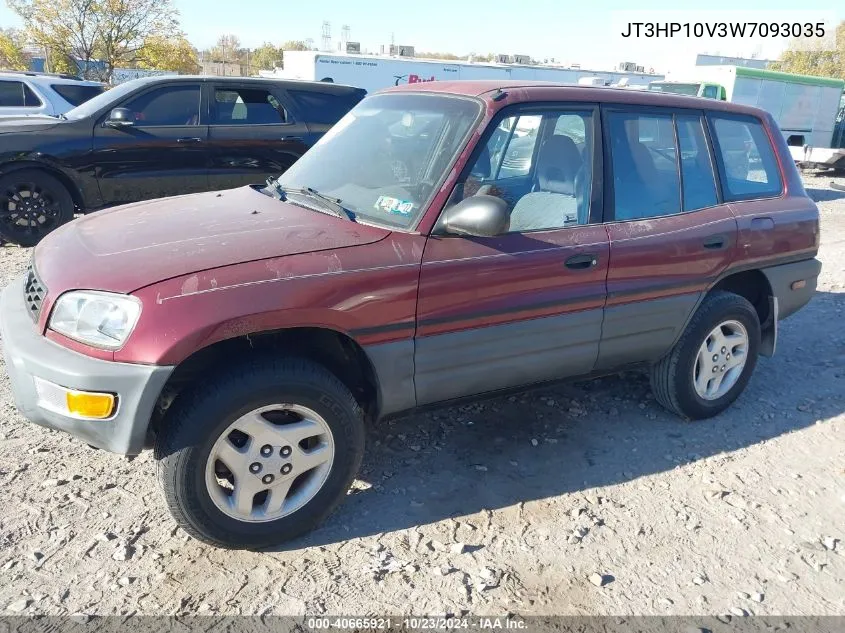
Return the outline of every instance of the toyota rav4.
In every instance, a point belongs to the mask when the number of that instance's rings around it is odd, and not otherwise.
[[[560,379],[597,375],[635,366],[648,367],[656,400],[684,419],[704,419],[720,413],[746,389],[759,357],[774,353],[779,322],[810,301],[820,270],[818,209],[806,195],[777,124],[762,110],[708,99],[605,88],[482,82],[432,82],[391,89],[364,99],[282,176],[263,185],[132,204],[73,221],[52,233],[36,248],[29,271],[4,290],[0,307],[4,354],[18,408],[30,421],[67,432],[96,447],[131,455],[153,446],[164,497],[177,522],[194,537],[224,547],[259,547],[287,540],[312,528],[343,499],[362,461],[366,423],[421,407]],[[735,146],[747,147],[746,160],[728,160]]]

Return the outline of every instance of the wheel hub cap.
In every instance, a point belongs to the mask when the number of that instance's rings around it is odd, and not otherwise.
[[[694,367],[693,376],[695,390],[699,397],[706,400],[716,400],[725,395],[737,382],[742,374],[746,362],[748,349],[748,336],[746,328],[739,321],[731,320],[722,323],[712,330],[701,344]]]
[[[207,462],[205,476],[207,489],[215,506],[225,514],[240,521],[259,522],[274,520],[295,512],[311,500],[323,486],[331,469],[334,456],[334,441],[328,425],[320,415],[306,407],[289,404],[278,404],[259,408],[244,415],[229,426],[213,445]]]

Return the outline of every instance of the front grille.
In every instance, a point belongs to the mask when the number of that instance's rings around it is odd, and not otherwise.
[[[29,265],[27,273],[24,290],[24,297],[28,312],[33,321],[37,321],[39,316],[43,301],[47,293],[47,289],[38,277],[33,265]]]

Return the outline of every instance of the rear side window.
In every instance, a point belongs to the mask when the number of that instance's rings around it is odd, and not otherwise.
[[[16,81],[0,81],[0,107],[37,107],[41,105],[41,101],[30,88],[22,82]]]
[[[77,106],[104,92],[105,87],[101,86],[62,84],[52,84],[51,88],[70,104],[74,106]]]
[[[714,134],[720,173],[725,199],[732,201],[778,196],[782,189],[782,181],[774,152],[762,123],[755,119],[743,117],[710,116]]]
[[[293,98],[307,122],[332,125],[337,122],[363,98],[364,94],[361,90],[346,94],[332,94],[313,91],[295,90],[288,90],[288,94]]]
[[[688,115],[677,115],[676,120],[680,152],[683,187],[683,211],[691,211],[716,205],[718,201],[713,169],[701,117]]]
[[[215,125],[260,125],[288,123],[290,118],[285,108],[274,95],[265,89],[243,88],[222,89],[216,88],[211,123]]]
[[[615,220],[629,220],[670,215],[680,212],[681,196],[673,119],[671,115],[645,114],[622,112],[610,112],[608,116],[611,157],[613,174]]]

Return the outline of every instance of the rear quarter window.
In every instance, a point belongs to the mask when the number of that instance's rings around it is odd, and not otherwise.
[[[362,99],[364,95],[363,91],[357,91],[346,93],[336,94],[302,90],[288,90],[288,94],[294,99],[307,122],[332,125],[337,122]]]
[[[75,107],[83,103],[104,92],[104,86],[79,85],[65,84],[52,84],[51,88],[69,103]]]
[[[769,138],[761,121],[752,117],[716,115],[710,113],[708,117],[712,128],[724,197],[728,201],[736,201],[779,196],[782,190],[782,181],[776,157]]]

